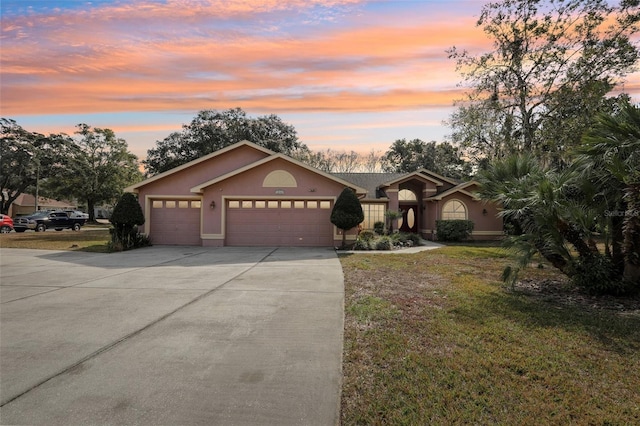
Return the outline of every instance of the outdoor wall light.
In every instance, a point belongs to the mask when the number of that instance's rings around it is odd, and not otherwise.
[[[210,205],[210,209],[214,209],[215,207],[215,201],[211,201]]]
[[[482,209],[484,210],[482,212],[483,216],[487,216],[488,213],[486,209]]]

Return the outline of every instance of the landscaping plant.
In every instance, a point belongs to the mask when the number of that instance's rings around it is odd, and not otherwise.
[[[124,193],[116,205],[110,218],[110,221],[113,226],[110,230],[111,238],[111,249],[117,251],[127,250],[151,245],[150,238],[138,232],[138,226],[145,223],[145,219],[141,208],[135,195],[131,193]]]
[[[346,235],[347,231],[359,225],[364,219],[364,215],[361,204],[354,191],[349,188],[345,188],[339,196],[334,205],[330,218],[331,223],[335,225],[338,229],[342,230],[342,249],[346,248]]]

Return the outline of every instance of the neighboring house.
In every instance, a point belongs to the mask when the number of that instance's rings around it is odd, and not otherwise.
[[[496,208],[484,205],[472,195],[474,182],[459,183],[424,170],[407,174],[328,174],[282,154],[276,153],[249,142],[243,141],[160,174],[128,187],[124,191],[137,193],[146,221],[141,230],[150,236],[153,244],[220,246],[337,246],[342,240],[341,232],[330,221],[330,215],[335,201],[345,186],[352,188],[361,200],[365,214],[365,228],[371,228],[376,220],[384,220],[384,212],[389,209],[406,211],[401,230],[421,233],[424,237],[432,238],[436,219],[445,217],[470,219],[476,223],[476,235],[485,237],[502,235],[502,221],[496,218]],[[354,237],[357,231],[352,229],[349,236]]]
[[[35,197],[33,195],[24,193],[19,195],[16,199],[10,206],[8,212],[9,216],[14,217],[28,215],[34,212],[36,209]],[[47,210],[68,209],[73,210],[77,209],[77,205],[66,201],[60,201],[42,197],[38,197],[37,210]]]

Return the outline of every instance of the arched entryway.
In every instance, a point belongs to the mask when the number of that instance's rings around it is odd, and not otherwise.
[[[418,202],[416,194],[412,190],[406,189],[399,190],[399,209],[402,213],[402,218],[400,218],[398,227],[400,232],[414,233],[418,233]]]

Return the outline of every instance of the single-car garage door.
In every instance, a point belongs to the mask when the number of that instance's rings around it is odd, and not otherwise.
[[[330,216],[333,202],[329,200],[228,200],[227,204],[226,227],[226,246],[333,246],[333,226],[330,221]]]
[[[201,245],[200,232],[200,221],[201,201],[197,200],[168,200],[153,200],[151,207],[150,229],[149,234],[153,244],[162,245]]]

